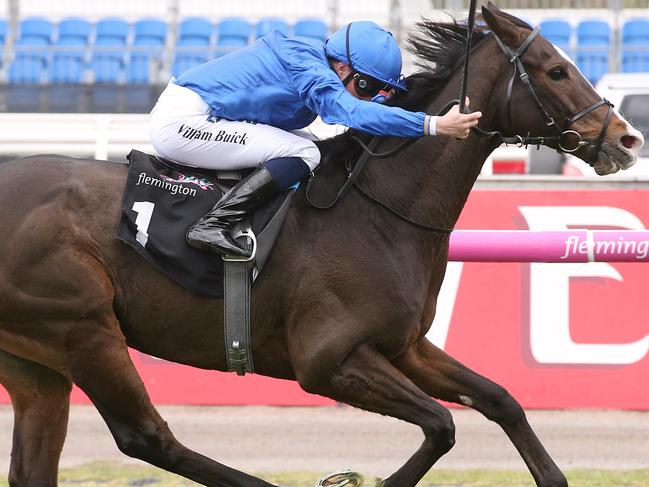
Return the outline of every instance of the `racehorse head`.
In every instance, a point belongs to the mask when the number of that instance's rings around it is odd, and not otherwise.
[[[608,101],[602,99],[567,55],[524,22],[506,13],[490,3],[482,8],[483,17],[502,53],[511,65],[508,82],[498,84],[507,87],[504,93],[497,94],[504,112],[501,117],[503,121],[498,129],[506,135],[519,134],[524,142],[527,135],[546,138],[542,143],[563,152],[569,152],[592,165],[599,176],[609,174],[631,167],[636,162],[639,150],[644,142],[642,134],[631,126],[612,106]]]

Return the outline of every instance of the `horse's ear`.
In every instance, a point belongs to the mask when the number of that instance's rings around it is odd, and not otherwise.
[[[493,32],[507,45],[517,45],[516,41],[518,36],[516,26],[508,17],[508,16],[492,3],[490,0],[487,4],[482,6],[482,16],[484,20]]]

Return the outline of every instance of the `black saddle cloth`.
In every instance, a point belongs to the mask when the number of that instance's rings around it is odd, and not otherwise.
[[[201,296],[216,298],[223,297],[223,262],[220,255],[210,252],[196,249],[186,244],[185,237],[189,227],[210,210],[222,196],[225,191],[239,180],[242,173],[236,172],[208,171],[180,165],[134,150],[128,156],[130,164],[122,201],[122,213],[118,229],[117,238],[132,247],[146,260],[164,274],[190,291]],[[257,236],[258,249],[255,275],[261,270],[279,230],[294,191],[290,189],[288,193],[281,194],[268,204],[255,212],[244,224],[249,224]]]

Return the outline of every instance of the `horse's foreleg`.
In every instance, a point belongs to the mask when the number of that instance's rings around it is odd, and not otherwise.
[[[422,338],[394,363],[398,368],[425,392],[436,398],[465,405],[479,411],[489,419],[499,424],[508,436],[526,463],[538,486],[549,487],[563,487],[568,485],[565,477],[548,454],[533,431],[520,404],[502,387],[472,371],[429,342],[426,338]]]
[[[0,382],[5,386],[11,398],[14,414],[13,442],[9,475],[9,485],[13,487],[24,486],[56,486],[59,460],[67,430],[71,381],[60,374],[39,364],[15,356],[0,350]]]
[[[141,380],[128,354],[126,343],[119,329],[117,321],[111,310],[105,310],[76,323],[67,340],[70,360],[70,368],[74,382],[87,394],[102,415],[122,452],[205,485],[220,487],[271,487],[269,483],[221,464],[188,449],[178,442],[152,404]]]
[[[454,443],[454,424],[450,412],[423,392],[398,370],[382,355],[368,345],[361,345],[333,370],[323,373],[318,364],[311,364],[313,371],[298,374],[301,385],[308,391],[320,394],[362,409],[401,419],[421,427],[425,436],[423,443],[411,458],[396,472],[385,480],[384,487],[414,487],[418,482],[441,456],[450,450]]]

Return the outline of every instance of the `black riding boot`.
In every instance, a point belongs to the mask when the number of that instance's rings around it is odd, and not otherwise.
[[[213,209],[190,228],[186,237],[188,244],[196,248],[208,250],[223,254],[250,257],[250,251],[239,245],[232,236],[233,227],[255,209],[267,202],[281,190],[269,171],[264,167],[260,167],[229,190],[218,202]]]

